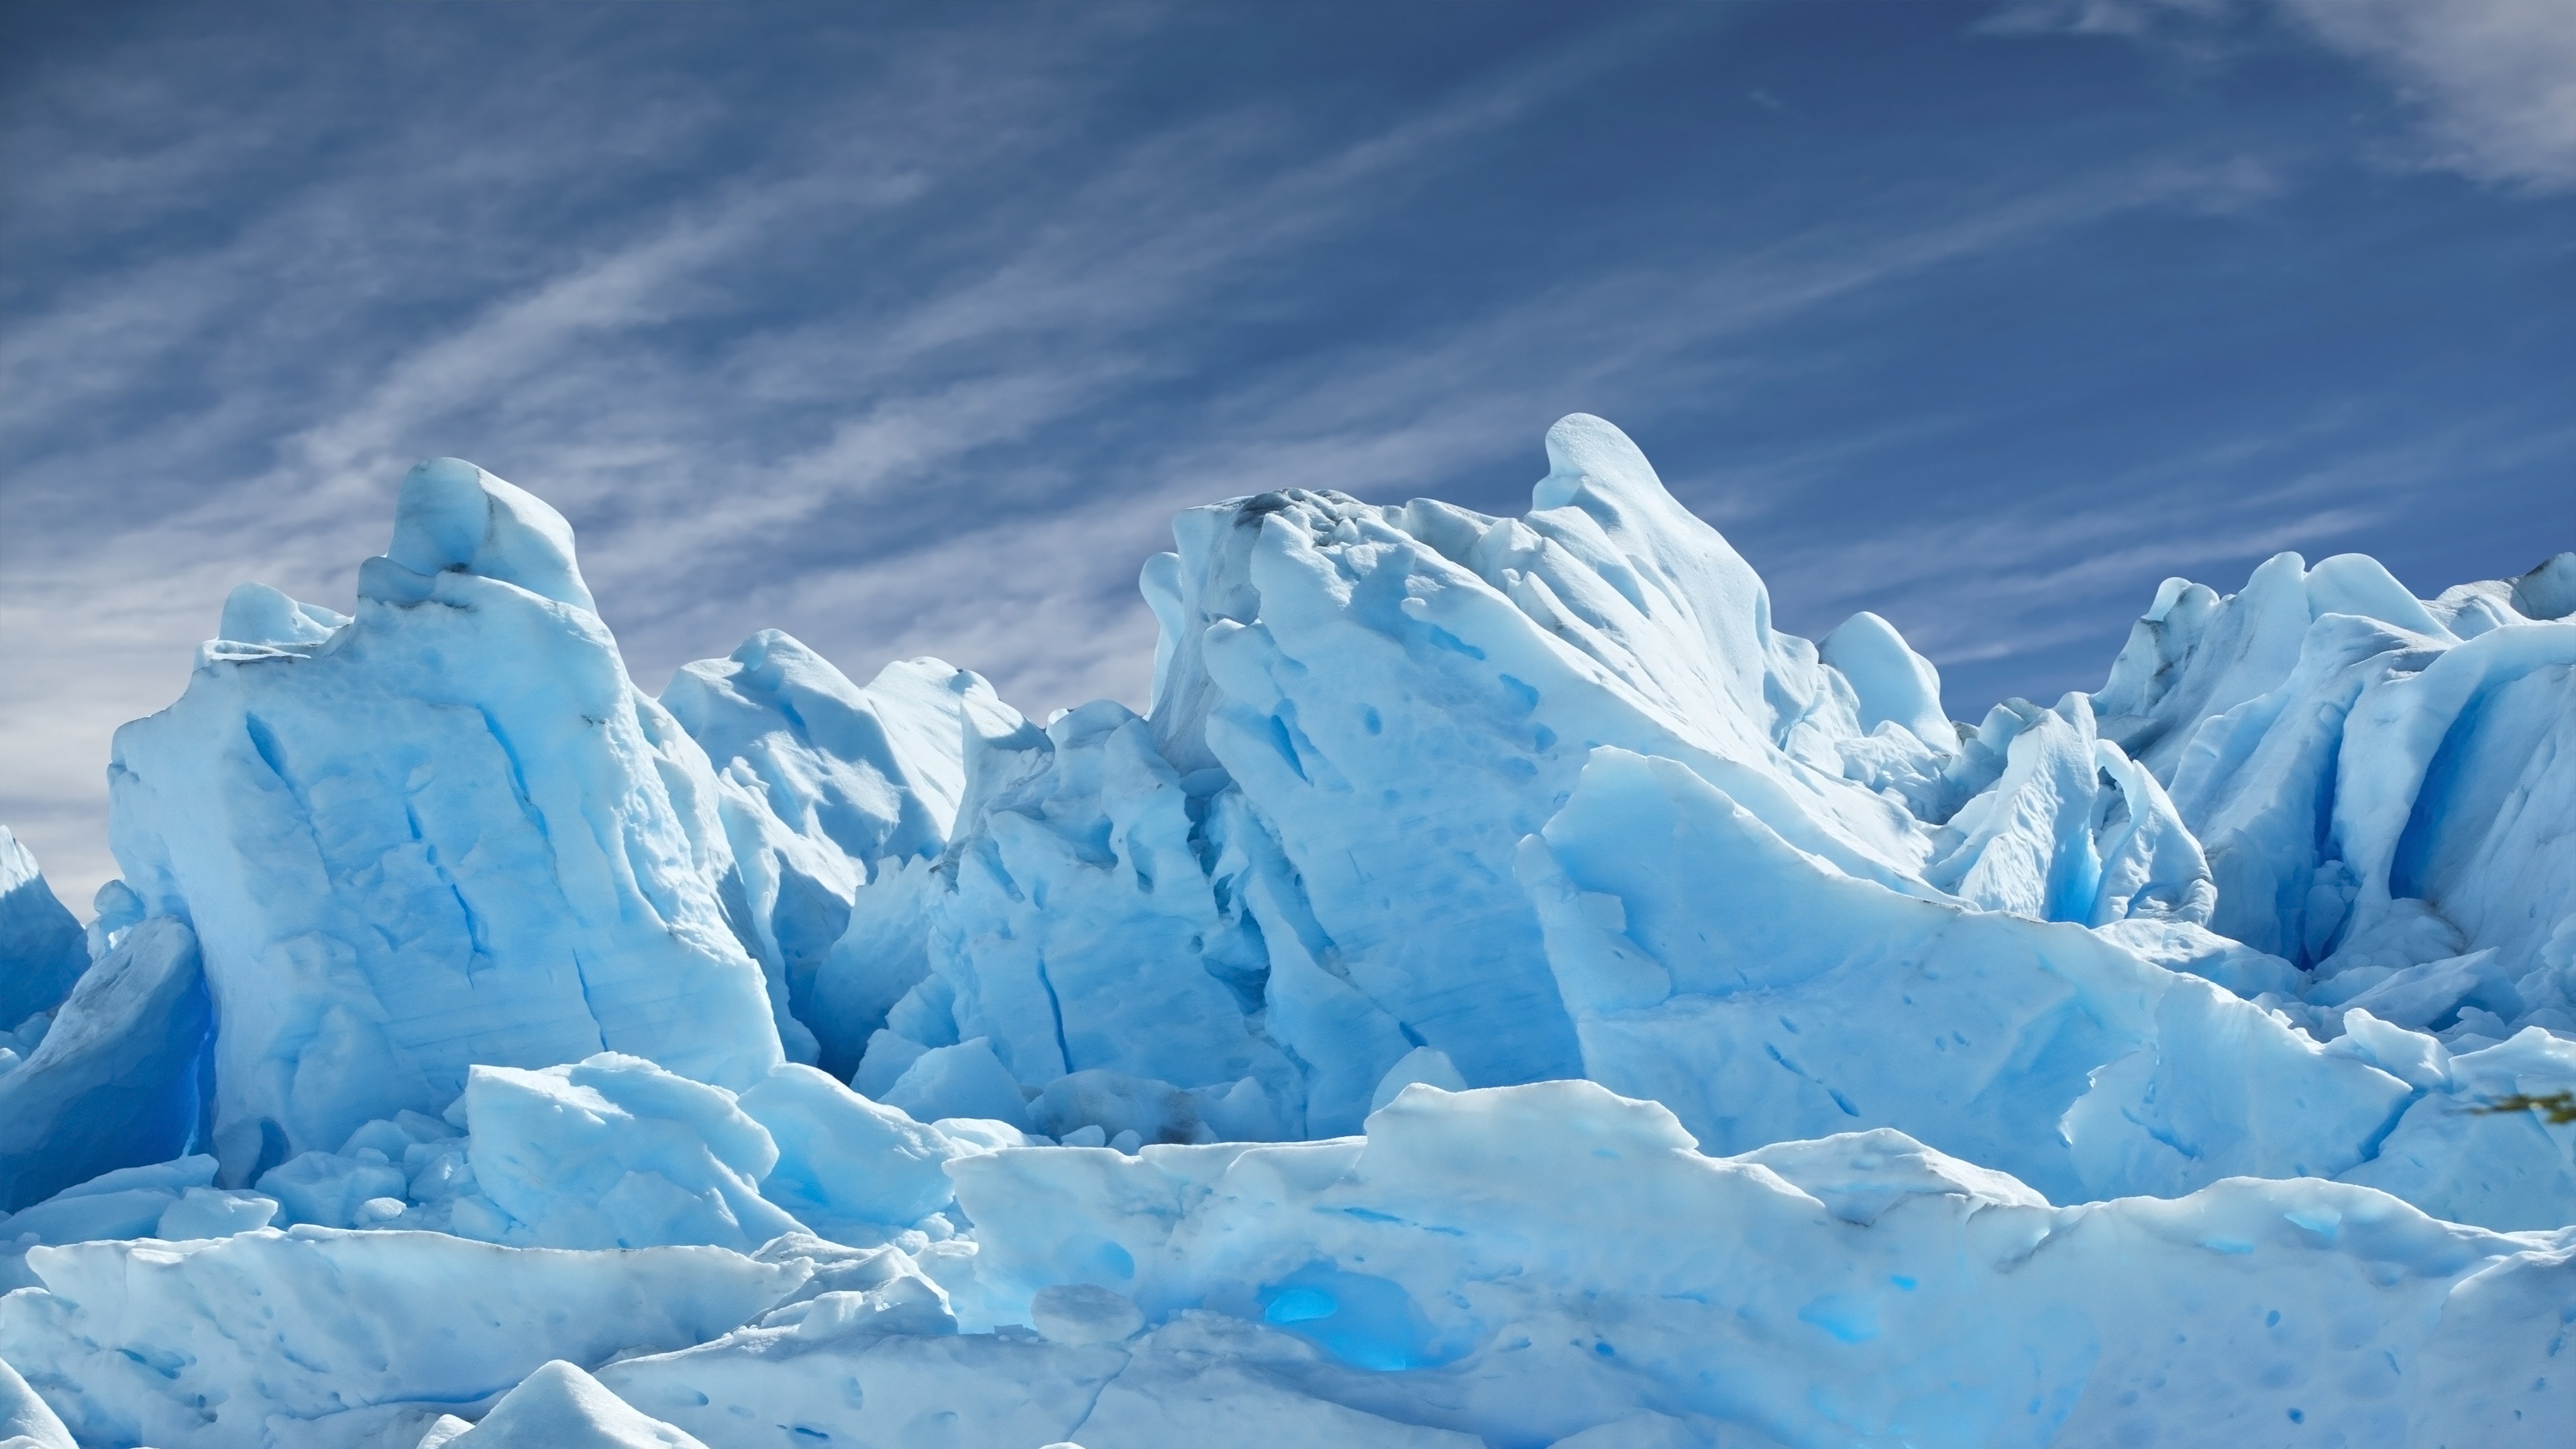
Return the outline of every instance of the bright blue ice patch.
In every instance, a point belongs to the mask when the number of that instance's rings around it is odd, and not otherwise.
[[[1306,1339],[1347,1365],[1385,1373],[1443,1361],[1431,1348],[1429,1325],[1402,1286],[1380,1277],[1344,1271],[1320,1261],[1259,1292],[1263,1320]]]
[[[1868,1297],[1852,1294],[1834,1293],[1820,1296],[1799,1309],[1798,1318],[1823,1329],[1844,1344],[1856,1344],[1878,1336],[1880,1329],[1875,1305]]]

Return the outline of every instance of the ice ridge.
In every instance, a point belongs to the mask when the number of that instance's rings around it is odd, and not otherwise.
[[[2167,580],[2097,690],[1949,721],[1936,668],[1871,612],[1811,643],[1775,628],[1765,583],[1608,422],[1562,420],[1522,517],[1292,488],[1187,510],[1139,583],[1161,629],[1147,710],[1099,700],[1034,721],[944,661],[892,662],[864,686],[778,630],[678,671],[658,701],[632,683],[553,507],[460,459],[412,469],[349,615],[242,584],[176,704],[118,732],[109,777],[119,866],[85,930],[0,833],[0,1326],[0,1427],[42,1445],[1225,1445],[1676,1446],[2553,1443],[2576,1398],[2556,1364],[2575,1312],[2576,996],[2576,554],[2421,600],[2368,557],[2272,558],[2235,593]]]

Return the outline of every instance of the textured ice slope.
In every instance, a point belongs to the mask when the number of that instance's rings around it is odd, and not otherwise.
[[[204,1243],[89,1243],[30,1252],[46,1288],[0,1299],[0,1346],[86,1443],[194,1445],[415,1443],[446,1413],[478,1417],[506,1392],[558,1419],[585,1399],[567,1371],[512,1390],[549,1359],[587,1366],[618,1402],[596,1405],[593,1443],[680,1432],[711,1446],[908,1445],[1406,1445],[2291,1444],[2552,1445],[2576,1399],[2560,1363],[2576,1307],[2576,1241],[2567,1231],[2506,1235],[2437,1222],[2374,1190],[2314,1181],[2228,1180],[2185,1198],[2052,1207],[2023,1185],[1883,1130],[1706,1157],[1665,1109],[1571,1081],[1453,1095],[1417,1085],[1370,1119],[1368,1137],[1305,1144],[1003,1149],[949,1165],[977,1241],[918,1247],[850,1250],[791,1235],[752,1257],[705,1246],[583,1252],[486,1246],[431,1233],[268,1229]]]
[[[1285,1135],[1345,1132],[1423,1059],[1474,1086],[1582,1074],[1666,1102],[1726,1150],[1830,1131],[1893,1125],[2067,1198],[2186,1191],[2232,1173],[2335,1175],[2367,1168],[2419,1204],[2503,1227],[2565,1222],[2575,1189],[2565,1133],[2464,1128],[2451,1048],[2493,1046],[2522,1025],[2567,1028],[2576,880],[2550,801],[2576,806],[2560,756],[2442,743],[2447,728],[2546,730],[2572,713],[2546,698],[2513,726],[2451,697],[2494,684],[2457,686],[2426,704],[2401,666],[2563,688],[2575,636],[2501,608],[2455,659],[2426,645],[2360,656],[2427,759],[2443,748],[2526,762],[2529,780],[2488,766],[2450,836],[2416,827],[2437,853],[2520,852],[2538,878],[2510,887],[2526,925],[2508,953],[2431,968],[2465,984],[2427,1010],[2422,994],[2359,1001],[2406,1028],[2492,1027],[2453,1041],[2439,1058],[2378,1034],[2330,1050],[2343,1000],[2278,956],[2212,932],[2239,915],[2249,858],[2296,889],[2355,878],[2334,839],[2245,843],[2230,820],[2285,830],[2321,798],[2358,822],[2375,798],[2435,810],[2423,760],[2237,768],[2227,810],[2191,765],[2169,788],[2097,725],[2096,700],[2010,701],[1973,731],[1931,724],[1937,677],[1872,615],[1837,629],[1822,651],[1770,627],[1761,584],[1721,537],[1674,504],[1633,447],[1591,419],[1567,419],[1525,520],[1285,493],[1194,510],[1175,525],[1182,548],[1146,568],[1145,591],[1164,623],[1152,710],[1090,705],[980,760],[990,782],[936,866],[896,892],[929,939],[926,970],[895,1005],[856,1080],[914,1111],[998,1116],[988,1083],[1006,1073],[1036,1093],[1070,1072],[1115,1071],[1195,1093],[1194,1103],[1258,1089]],[[2266,706],[2339,744],[2341,714],[2280,705],[2302,670],[2351,674],[2350,640],[2387,641],[2374,609],[2434,629],[2431,611],[2367,560],[2275,561],[2191,640],[2146,623],[2100,698],[2132,741],[2179,739],[2197,761],[2222,737],[2252,745]],[[2477,1135],[2497,1171],[2483,1175],[2371,1166],[2399,1117]],[[2516,1091],[2576,1086],[2576,1056],[2546,1032],[2476,1074],[2480,1090],[2510,1075]],[[2355,909],[2430,930],[2444,908],[2502,919],[2475,891],[2397,902],[2412,885],[2393,864]],[[966,1053],[972,1073],[933,1057],[953,1099],[903,1077],[927,1051]],[[854,976],[872,963],[865,942],[845,940],[834,967]],[[880,971],[889,991],[925,964],[889,952]],[[2460,1016],[2511,989],[2512,1017]],[[2141,650],[2166,647],[2179,661],[2148,669]],[[2181,676],[2150,704],[2124,695]]]
[[[120,733],[111,775],[120,862],[84,938],[13,841],[1,845],[0,1187],[0,1361],[0,1425],[100,1445],[1159,1445],[2556,1444],[2576,1403],[2562,1359],[2576,1314],[2576,1123],[2506,1101],[2576,1090],[2576,558],[2419,600],[2367,558],[2273,559],[2236,595],[2169,580],[2098,691],[1947,722],[1935,670],[1871,613],[1811,644],[1773,629],[1763,583],[1606,422],[1560,422],[1523,518],[1294,490],[1191,509],[1141,582],[1163,629],[1146,713],[1103,700],[1028,721],[966,670],[904,660],[862,685],[775,630],[679,672],[659,703],[630,684],[551,508],[463,462],[415,469],[351,617],[244,584],[177,705]]]
[[[218,1014],[215,1149],[236,1182],[309,1148],[335,1149],[361,1123],[405,1108],[436,1113],[456,1097],[471,1063],[548,1066],[609,1048],[636,1051],[711,1080],[748,1084],[781,1057],[761,972],[726,921],[719,890],[730,863],[704,752],[631,683],[574,564],[570,530],[549,506],[468,464],[441,459],[405,478],[391,550],[361,568],[357,616],[319,618],[254,585],[237,591],[180,702],[119,731],[110,770],[114,845],[127,882],[152,911],[193,925]]]

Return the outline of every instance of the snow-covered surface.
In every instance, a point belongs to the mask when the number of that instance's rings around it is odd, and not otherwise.
[[[551,507],[457,459],[414,469],[351,618],[245,583],[176,705],[119,733],[110,773],[120,862],[84,932],[12,837],[0,840],[0,1329],[0,1444],[206,1446],[1568,1445],[2559,1444],[2576,1405],[2576,1109],[2576,898],[2576,555],[2420,600],[2369,558],[2271,559],[2234,595],[2176,579],[2160,589],[2100,691],[1948,721],[1935,668],[1868,612],[1812,644],[1773,628],[1764,584],[1606,422],[1562,421],[1523,518],[1293,489],[1187,511],[1141,585],[1163,629],[1146,713],[1101,700],[1034,722],[943,661],[890,663],[865,687],[776,630],[679,672],[659,702],[631,684]]]

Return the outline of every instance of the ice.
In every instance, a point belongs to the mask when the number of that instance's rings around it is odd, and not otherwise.
[[[213,1025],[197,940],[182,921],[161,916],[131,928],[105,957],[83,973],[29,1057],[0,1079],[0,1206],[19,1208],[109,1170],[175,1158],[203,1147],[211,1111],[209,1036]]]
[[[84,1444],[198,1446],[347,1444],[377,1427],[418,1420],[403,1443],[413,1443],[437,1412],[462,1406],[475,1413],[552,1358],[597,1365],[619,1352],[676,1349],[721,1335],[793,1293],[812,1272],[807,1259],[769,1263],[707,1247],[663,1247],[608,1254],[512,1249],[430,1232],[353,1232],[301,1227],[184,1243],[100,1242],[32,1249],[27,1257],[44,1288],[0,1297],[0,1357],[29,1377]]]
[[[2359,1060],[2332,1056],[2260,1009],[2193,977],[2160,970],[2079,927],[1907,898],[1833,872],[1788,845],[1714,787],[1675,763],[1600,750],[1564,809],[1524,849],[1522,870],[1548,926],[1550,955],[1582,1029],[1586,1074],[1625,1094],[1665,1101],[1715,1151],[1890,1125],[1955,1155],[2008,1171],[2061,1202],[2144,1191],[2183,1192],[2234,1173],[2331,1175],[2357,1164],[2411,1089]],[[1848,1031],[1851,1020],[1903,1022],[1904,1030]],[[1641,831],[1659,842],[1651,855],[1629,848]]]
[[[73,1439],[60,1419],[6,1361],[0,1361],[0,1449],[76,1449]]]
[[[1940,679],[1934,666],[1911,649],[1892,625],[1875,613],[1862,610],[1817,642],[1819,661],[1840,673],[1853,691],[1860,729],[1873,731],[1883,722],[1900,726],[1940,753],[1955,751],[1959,736],[1942,707]]]
[[[1256,1081],[1284,1130],[1311,1135],[1354,1128],[1396,1061],[1428,1045],[1470,1083],[1526,1080],[1577,1070],[1574,1028],[1556,994],[1532,907],[1509,872],[1517,841],[1542,824],[1596,743],[1674,754],[1731,781],[1803,846],[1880,883],[1935,896],[1915,873],[1931,843],[1906,811],[1845,774],[1847,749],[1937,775],[1934,746],[1863,730],[1854,689],[1805,642],[1771,630],[1762,584],[1716,533],[1675,504],[1624,436],[1580,416],[1550,431],[1551,469],[1526,520],[1496,520],[1425,500],[1393,508],[1302,490],[1190,511],[1174,525],[1182,551],[1148,565],[1144,588],[1164,626],[1152,711],[1142,722],[1104,701],[1067,713],[1040,739],[982,753],[951,851],[907,906],[924,915],[930,970],[892,1010],[857,1081],[887,1091],[917,1053],[980,1037],[1023,1087],[1040,1090],[1064,1073],[1104,1068],[1198,1092]],[[1920,724],[1925,683],[1903,645],[1856,623],[1846,643],[1879,696]]]
[[[711,1243],[744,1251],[811,1227],[845,1243],[874,1244],[907,1232],[948,1235],[952,1190],[941,1165],[955,1157],[1029,1140],[1003,1123],[922,1123],[854,1093],[812,1067],[787,1062],[740,1096],[620,1054],[606,1053],[549,1070],[478,1067],[446,1121],[414,1113],[364,1124],[335,1152],[304,1153],[259,1178],[260,1195],[230,1194],[272,1207],[280,1225],[431,1230],[519,1246],[603,1249]]]
[[[1259,941],[1225,918],[1197,852],[1205,789],[1194,792],[1156,751],[1147,724],[1113,702],[1100,701],[1074,711],[1039,732],[991,746],[980,755],[976,826],[943,863],[927,941],[930,973],[893,1007],[890,1037],[869,1051],[932,1047],[886,1095],[917,1115],[973,1115],[1018,1122],[1018,1110],[997,1102],[1000,1078],[982,1063],[988,1053],[1017,1084],[1038,1089],[1071,1072],[1106,1070],[1190,1088],[1224,1086],[1253,1075],[1289,1093],[1295,1072],[1282,1052],[1249,1027],[1242,984],[1260,979]],[[933,1101],[933,1090],[973,1094]]]
[[[36,1282],[25,1256],[32,1248],[81,1242],[165,1236],[158,1229],[189,1195],[204,1191],[215,1175],[214,1159],[201,1155],[138,1167],[113,1170],[59,1192],[0,1221],[0,1292]]]
[[[2508,595],[2511,606],[2524,616],[2536,620],[2559,620],[2576,613],[2576,552],[2562,552],[2510,583]]]
[[[215,641],[175,706],[120,730],[110,770],[113,842],[128,883],[152,913],[193,925],[223,1029],[217,1046],[215,1143],[229,1182],[244,1183],[302,1151],[335,1149],[357,1124],[404,1109],[436,1112],[458,1094],[471,1064],[547,1067],[607,1049],[639,1051],[706,1079],[748,1086],[782,1054],[761,972],[729,928],[719,898],[730,860],[704,755],[655,703],[633,688],[573,562],[570,531],[546,504],[468,464],[441,459],[405,479],[391,553],[362,568],[357,616],[318,641]]]
[[[813,1068],[787,1063],[739,1097],[738,1108],[768,1131],[780,1155],[758,1187],[762,1195],[812,1226],[847,1236],[855,1226],[907,1227],[947,1207],[953,1195],[942,1164],[977,1149],[886,1105],[862,1097]]]
[[[883,1095],[886,1103],[921,1119],[961,1117],[995,1120],[1025,1131],[1030,1126],[1025,1098],[1015,1078],[993,1053],[988,1039],[980,1036],[963,1043],[930,1049],[915,1057]]]
[[[1159,1329],[1127,1350],[1135,1367],[1205,1314],[1306,1341],[1311,1358],[1237,1341],[1233,1355],[1318,1397],[1503,1443],[1546,1443],[1644,1409],[1737,1425],[1786,1443],[1902,1441],[1913,1424],[1963,1443],[2234,1442],[2229,1425],[2298,1424],[2354,1442],[2547,1443],[2570,1390],[2544,1369],[2571,1298],[2567,1233],[2513,1237],[2444,1225],[2373,1191],[2337,1183],[2230,1180],[2184,1198],[2051,1208],[2024,1185],[1882,1130],[1721,1158],[1703,1156],[1669,1113],[1577,1082],[1453,1094],[1415,1086],[1370,1120],[1366,1142],[1216,1148],[1156,1147],[1133,1159],[1062,1149],[1005,1152],[956,1163],[962,1206],[985,1228],[976,1281],[990,1311],[1007,1315],[1061,1284],[1086,1283],[1132,1298]]]
[[[811,1034],[804,1021],[820,1023],[825,1038],[808,1050],[846,1075],[894,995],[865,1002],[866,985],[824,976],[830,952],[849,928],[852,897],[863,883],[944,850],[964,792],[967,740],[1011,739],[1030,728],[980,677],[929,658],[892,663],[862,690],[790,635],[764,629],[723,659],[694,662],[676,672],[661,701],[719,770],[719,810],[741,875],[738,911],[749,927],[751,945],[771,978],[780,1029],[793,1040]]]
[[[803,1225],[760,1195],[758,1184],[779,1161],[775,1140],[723,1090],[675,1075],[639,1058],[604,1052],[575,1065],[532,1071],[498,1067],[475,1067],[464,1094],[475,1180],[536,1246],[633,1247],[678,1243],[714,1244],[746,1251]]]
[[[2441,1217],[2511,1228],[2550,1228],[2564,1224],[2576,1199],[2576,1123],[2553,1121],[2544,1110],[2466,1112],[2460,1102],[2493,1102],[2516,1095],[2544,1098],[2576,1091],[2576,1039],[2528,1027],[2510,1040],[2454,1056],[2431,1038],[2366,1020],[2366,1013],[2347,1014],[2347,1039],[2369,1037],[2366,1049],[2398,1071],[2411,1067],[2428,1086],[2447,1085],[2449,1092],[2428,1090],[2397,1120],[2373,1160],[2346,1174],[2347,1179],[2398,1195]]]
[[[1147,712],[1099,700],[1031,720],[940,660],[889,663],[865,685],[774,629],[678,672],[659,703],[631,683],[550,506],[456,459],[415,468],[350,617],[245,583],[175,705],[120,732],[110,777],[120,865],[83,930],[0,835],[0,1248],[0,1413],[42,1442],[36,1394],[82,1446],[558,1444],[1251,1446],[1379,1444],[1751,1449],[1820,1444],[2554,1443],[2576,1404],[2554,1361],[2576,1308],[2576,968],[2576,555],[2422,599],[2365,557],[2268,560],[2235,594],[2169,579],[2098,690],[1947,719],[1937,669],[1872,612],[1811,643],[1775,629],[1765,584],[1607,422],[1563,420],[1521,518],[1294,488],[1188,510],[1140,581],[1161,628]]]
[[[89,962],[80,923],[56,898],[33,856],[5,826],[0,826],[0,1031],[59,1005]]]
[[[270,1226],[281,1208],[279,1201],[259,1194],[190,1186],[164,1210],[150,1236],[177,1242],[223,1237]]]
[[[440,1441],[470,1449],[705,1449],[699,1439],[636,1412],[577,1366],[556,1359],[541,1366],[505,1395],[476,1426]]]
[[[340,1228],[363,1226],[358,1216],[370,1203],[389,1197],[399,1202],[409,1187],[404,1170],[379,1151],[362,1150],[364,1157],[346,1157],[318,1152],[303,1154],[259,1177],[259,1190],[276,1200],[285,1222]]]
[[[1416,1048],[1390,1067],[1372,1094],[1370,1108],[1372,1112],[1384,1106],[1406,1086],[1421,1083],[1453,1091],[1464,1090],[1467,1085],[1445,1054],[1428,1046]]]
[[[1143,1328],[1145,1319],[1133,1300],[1115,1290],[1088,1283],[1054,1284],[1036,1291],[1030,1303],[1030,1322],[1049,1342],[1078,1347],[1126,1341]]]

